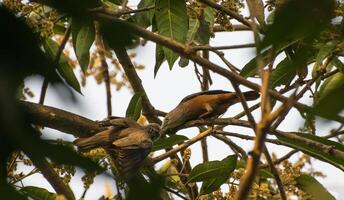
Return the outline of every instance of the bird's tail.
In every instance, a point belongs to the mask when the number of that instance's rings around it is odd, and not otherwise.
[[[258,99],[260,95],[259,94],[258,92],[254,91],[249,91],[247,92],[243,92],[243,96],[244,95],[246,100],[249,101]]]
[[[73,143],[77,146],[80,151],[87,151],[95,148],[102,147],[108,145],[111,139],[110,136],[110,131],[108,130],[106,130],[95,135],[87,138],[82,138],[76,139]]]

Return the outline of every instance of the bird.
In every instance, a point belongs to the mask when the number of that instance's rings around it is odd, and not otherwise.
[[[88,151],[92,149],[101,147],[105,149],[107,153],[111,156],[121,177],[126,181],[130,181],[137,173],[144,162],[144,161],[150,152],[154,141],[160,137],[160,125],[153,123],[149,124],[145,127],[130,119],[126,118],[118,118],[110,120],[111,127],[90,137],[76,139],[73,143],[77,146],[80,151]]]
[[[173,134],[177,128],[189,121],[199,119],[206,119],[214,117],[218,117],[227,111],[228,107],[240,101],[240,99],[236,93],[228,91],[220,90],[209,90],[192,94],[187,96],[183,98],[179,104],[174,109],[167,113],[162,124],[161,129],[161,135],[169,134]],[[243,92],[245,99],[249,101],[259,98],[259,93],[255,91],[249,91],[247,92]]]

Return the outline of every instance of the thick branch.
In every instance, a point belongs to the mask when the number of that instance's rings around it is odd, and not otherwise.
[[[105,129],[106,128],[101,126],[96,122],[81,116],[59,109],[48,106],[41,105],[25,101],[21,101],[20,104],[21,107],[33,124],[41,126],[47,127],[71,134],[78,137],[87,137],[92,135]]]

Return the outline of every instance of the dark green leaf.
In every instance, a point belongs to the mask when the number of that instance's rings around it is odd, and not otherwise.
[[[103,38],[107,45],[108,45],[112,48],[115,49],[118,47],[129,47],[133,46],[137,44],[138,39],[128,27],[120,23],[117,23],[113,21],[105,19],[101,19],[103,20],[99,20],[100,24],[100,32]],[[130,20],[129,18],[128,21]]]
[[[67,61],[66,57],[65,56],[62,52],[57,66],[57,69],[60,74],[71,87],[78,92],[81,93],[80,88],[79,82],[78,82],[77,78],[76,78],[72,68]],[[54,60],[57,53],[59,47],[57,43],[51,39],[50,38],[46,40],[45,39],[44,48],[49,56]]]
[[[155,78],[157,74],[157,73],[160,68],[161,64],[166,60],[163,49],[160,45],[156,45],[155,58],[154,76]]]
[[[142,105],[141,102],[142,98],[142,94],[140,93],[136,93],[131,99],[127,108],[126,113],[126,117],[131,119],[135,121],[137,121],[139,118],[141,114]]]
[[[249,61],[242,69],[240,72],[240,75],[246,78],[249,77],[253,76],[257,74],[257,67],[258,69],[257,60],[259,58],[255,57]],[[263,67],[271,61],[271,55],[272,51],[267,51],[263,53],[262,52],[261,59],[263,62]]]
[[[55,193],[52,193],[47,190],[46,189],[32,186],[26,186],[21,189],[20,192],[24,194],[26,197],[31,198],[34,200],[55,200],[57,196]]]
[[[228,179],[228,177],[226,176],[218,176],[218,177],[207,180],[205,180],[202,184],[200,191],[200,195],[208,194],[215,191],[219,189],[221,185],[223,185]]]
[[[152,148],[152,152],[155,151],[157,151],[163,149],[170,148],[177,144],[181,143],[189,139],[185,136],[179,135],[171,135],[170,137],[162,138],[161,138],[155,142],[154,143]]]
[[[77,18],[73,18],[72,23],[72,35],[74,50],[82,70],[85,72],[86,71],[88,67],[90,54],[89,51],[94,41],[95,37],[95,29],[93,21],[89,20],[84,20]]]
[[[180,67],[184,67],[188,66],[189,62],[189,59],[182,57],[181,57],[178,63],[178,64]]]
[[[266,35],[261,44],[259,49],[264,49],[270,45],[277,46],[282,43],[288,41],[292,40],[292,41],[308,37],[310,39],[317,35],[330,21],[333,14],[334,6],[335,5],[333,0],[291,0],[286,2],[276,11],[273,24],[267,27]]]
[[[286,58],[280,62],[276,67],[276,68],[272,73],[270,79],[270,87],[273,88],[278,87],[276,86],[284,85],[288,83],[295,77],[296,73],[296,66],[291,63],[289,59],[290,58]]]
[[[41,153],[42,152],[44,152],[46,156],[53,160],[54,162],[62,164],[66,164],[76,166],[78,166],[84,169],[92,171],[100,171],[104,170],[100,167],[93,161],[91,159],[77,153],[71,145],[51,144],[43,140],[44,141],[36,142],[37,146],[35,150],[37,150]]]
[[[344,75],[341,71],[332,76],[326,79],[326,80],[322,85],[319,92],[318,93],[318,99],[315,103],[313,107],[313,112],[318,115],[327,118],[331,118],[336,116],[336,114],[340,112],[344,107]]]
[[[295,179],[297,184],[295,185],[298,187],[302,190],[313,197],[310,198],[313,200],[335,200],[335,199],[327,190],[324,186],[313,177],[309,175],[303,174],[301,175]]]
[[[274,49],[274,51],[271,49],[269,49],[261,53],[261,59],[263,63],[263,67],[264,67],[269,63],[272,61],[270,60],[274,58],[273,52],[274,54],[275,52],[275,57],[282,51],[296,42],[295,40],[293,41],[288,41],[284,43],[282,43]],[[247,63],[243,68],[240,73],[240,75],[246,77],[250,77],[256,74],[257,74],[257,61],[258,57],[256,56]]]
[[[143,12],[136,13],[133,17],[134,17],[134,21],[139,25],[145,28],[149,27],[152,23],[153,18],[154,14],[154,8],[151,9]],[[138,9],[149,8],[153,6],[155,6],[155,0],[141,0],[139,4],[138,5]]]
[[[139,200],[137,199],[144,200],[151,200],[160,199],[160,194],[162,189],[164,185],[164,177],[156,174],[149,174],[147,175],[149,179],[148,179],[141,174],[139,174],[131,180],[128,184],[129,188],[129,192],[127,197],[126,200]]]
[[[187,13],[186,4],[185,0],[156,0],[156,8],[155,13],[157,26],[159,34],[170,38],[177,41],[184,44],[188,30],[188,18]],[[171,50],[167,48],[163,47],[163,49],[166,59],[168,63],[171,70],[173,66],[178,57],[178,55]]]
[[[236,168],[237,159],[237,155],[231,155],[220,161],[211,161],[200,164],[194,167],[190,173],[188,178],[188,182],[192,182],[203,181],[212,179],[216,177],[222,177],[224,176],[229,177],[230,173]]]
[[[300,150],[318,159],[329,163],[338,168],[342,170],[344,170],[344,159],[330,153],[330,151],[324,151],[323,149],[335,149],[339,151],[343,151],[344,153],[344,146],[341,144],[324,138],[309,134],[302,134],[300,133],[292,135],[292,137],[285,135],[286,134],[294,134],[292,133],[286,133],[284,134],[280,134],[276,135],[278,139],[279,140],[285,144]],[[310,142],[307,144],[305,144],[305,140]],[[318,146],[322,146],[321,150]],[[296,138],[300,138],[299,140]]]
[[[211,35],[209,24],[208,22],[202,19],[201,21],[200,19],[200,24],[198,29],[197,34],[195,39],[198,44],[203,45],[209,44],[209,40]]]

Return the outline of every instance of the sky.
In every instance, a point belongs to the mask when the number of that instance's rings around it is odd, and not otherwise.
[[[135,52],[137,55],[134,61],[145,65],[145,69],[138,72],[151,103],[156,108],[167,112],[173,109],[184,96],[200,91],[200,87],[194,72],[194,68],[192,63],[188,66],[184,68],[180,68],[177,61],[173,69],[170,71],[166,62],[161,67],[156,78],[154,78],[155,50],[155,45],[149,42],[144,46],[128,52]],[[51,106],[63,109],[89,118],[93,120],[103,120],[106,116],[106,93],[104,84],[97,85],[93,77],[88,78],[86,87],[82,88],[83,96],[76,94],[79,101],[77,105],[67,101],[58,96],[49,89],[46,97],[45,104]],[[314,169],[324,172],[327,178],[317,178],[337,199],[344,199],[344,192],[342,189],[344,185],[344,173],[338,169],[320,161],[314,161]],[[217,33],[215,38],[211,38],[210,45],[215,46],[253,43],[253,37],[252,32],[243,32],[225,33]],[[118,92],[112,86],[112,111],[114,116],[124,116],[129,101],[132,95],[127,89],[123,89]],[[241,69],[249,60],[255,56],[255,50],[251,48],[236,50],[228,50],[224,51],[226,59]],[[216,139],[209,136],[208,141],[210,160],[220,160],[232,153],[229,147]],[[115,194],[114,183],[111,179],[104,177],[96,177],[95,184],[92,185],[85,198],[91,200],[101,196],[104,192],[105,185],[109,185]],[[303,120],[296,110],[292,110],[284,122],[280,125],[279,129],[289,131],[296,131],[303,126]],[[210,89],[219,89],[233,91],[231,84],[228,80],[211,72],[213,83]],[[25,84],[35,93],[35,97],[29,100],[34,102],[38,102],[42,80],[36,77],[31,77],[26,80]],[[53,190],[47,182],[39,175],[35,175],[24,180],[24,184],[44,187],[53,192]],[[81,179],[82,173],[78,172],[76,176],[72,179],[71,186],[77,198],[80,197],[83,191]],[[44,128],[45,138],[59,138],[72,141],[75,137],[50,129]],[[194,166],[202,161],[202,157],[200,143],[196,143],[192,148],[192,156],[190,162]],[[281,146],[273,145],[267,145],[270,153],[274,152],[279,156],[283,155],[289,151],[289,149]],[[336,125],[320,122],[317,125],[317,132],[325,134]],[[223,117],[230,117],[242,111],[241,105],[237,104],[229,109]],[[234,138],[230,138],[247,151],[252,150],[252,143]],[[196,135],[198,131],[194,128],[179,131],[180,133],[190,138]],[[245,134],[254,134],[247,129],[228,126],[226,130],[233,131]],[[224,64],[215,55],[211,54],[210,60],[224,67]],[[302,101],[309,104],[312,103],[306,94]],[[257,121],[259,120],[259,112],[255,111],[254,115]],[[301,154],[296,154],[290,160],[296,160]],[[246,91],[249,89],[241,86],[242,91]],[[258,102],[253,101],[249,103],[250,106]],[[79,68],[74,72],[79,75]]]

